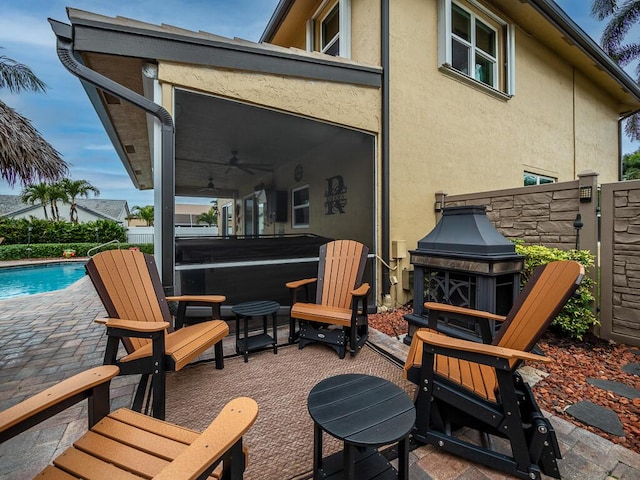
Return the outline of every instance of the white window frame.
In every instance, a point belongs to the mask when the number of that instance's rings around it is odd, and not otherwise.
[[[296,210],[307,209],[307,217],[310,222],[310,203],[309,184],[291,189],[291,224],[292,228],[308,228],[310,223],[296,223]],[[308,194],[307,195],[308,200],[306,204],[296,205],[295,200],[295,193],[302,190],[307,190]]]
[[[345,58],[351,58],[351,0],[340,0],[333,5],[326,14],[320,17],[321,13],[325,11],[325,7],[330,4],[330,0],[324,0],[312,16],[307,22],[306,29],[306,47],[308,51],[315,51],[315,39],[316,25],[321,24],[324,20],[333,10],[336,4],[338,5],[339,25],[339,31],[337,37],[340,43],[338,56]],[[323,51],[329,48],[325,47]],[[323,33],[320,30],[320,35]]]
[[[222,236],[228,236],[233,235],[233,223],[234,219],[233,214],[233,202],[228,202],[222,206],[219,215],[219,221],[221,216],[222,222],[218,222],[223,224],[221,230]]]
[[[467,8],[463,2],[452,0],[439,0],[439,21],[438,25],[439,47],[438,53],[440,70],[455,77],[461,78],[480,88],[497,95],[509,98],[515,95],[515,28],[510,24],[492,12],[475,0],[466,0],[466,3],[476,8],[482,14],[479,15]],[[497,55],[494,66],[494,87],[475,79],[475,68],[468,75],[453,68],[452,63],[452,4],[469,13],[472,19],[472,48],[475,54],[475,23],[476,18],[493,30],[495,30],[483,17],[491,20],[501,26],[504,30],[505,53],[496,51]],[[499,75],[498,70],[501,66],[501,62],[506,62],[504,85],[504,90],[499,87]],[[457,41],[467,44],[469,43],[455,36]],[[504,35],[501,31],[496,31],[496,36]],[[486,52],[482,52],[485,57]],[[503,54],[506,58],[502,58]]]
[[[524,181],[527,176],[534,177],[536,181],[535,185],[547,184],[552,183],[557,183],[557,178],[552,177],[547,175],[544,175],[536,173],[529,171],[524,171],[523,176],[523,182],[524,186],[534,186],[532,185],[526,185],[525,181]],[[542,183],[541,182],[542,179],[549,180],[551,181]]]

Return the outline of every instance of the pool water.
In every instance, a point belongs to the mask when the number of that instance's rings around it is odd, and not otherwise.
[[[54,263],[14,267],[0,268],[0,299],[4,299],[64,289],[85,275],[84,262],[70,262],[68,263]]]

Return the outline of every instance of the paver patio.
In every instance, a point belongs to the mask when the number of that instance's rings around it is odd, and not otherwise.
[[[93,319],[106,315],[90,280],[86,277],[64,290],[0,301],[0,409],[4,409],[68,376],[102,363],[105,341],[103,327],[93,323]],[[623,448],[560,418],[552,416],[564,458],[559,463],[564,479],[640,479],[640,454]],[[86,428],[85,407],[81,404],[64,412],[0,446],[0,479],[18,480],[32,477],[80,435]],[[501,479],[511,478],[503,474],[438,451],[430,446],[421,446],[410,453],[410,478],[431,480],[448,479],[466,480]],[[130,405],[137,377],[116,377],[112,384],[112,408]],[[370,341],[401,359],[405,359],[408,347],[401,342],[374,330],[370,336]],[[225,343],[225,355],[235,354],[234,339],[231,335]],[[284,332],[279,338],[287,338]]]

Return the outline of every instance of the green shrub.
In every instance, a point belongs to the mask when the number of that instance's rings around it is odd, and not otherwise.
[[[593,281],[591,277],[585,275],[575,294],[567,303],[551,324],[551,328],[578,340],[582,340],[584,335],[595,325],[600,325],[594,314],[594,298],[592,293]],[[522,283],[525,284],[536,267],[558,260],[573,260],[582,264],[587,272],[594,264],[594,256],[588,250],[563,250],[536,245],[525,246],[516,241],[516,253],[520,254],[525,256],[525,267],[522,277]]]
[[[35,244],[0,245],[0,261],[11,260],[16,260],[32,258],[59,258],[63,257],[63,251],[68,250],[75,250],[75,257],[86,257],[88,251],[102,244],[94,243],[41,243]],[[127,249],[133,247],[137,248],[146,253],[152,254],[154,250],[153,244],[145,244],[135,245],[126,243],[114,244],[107,245],[100,249],[91,253],[97,253],[98,251],[114,249]]]
[[[76,243],[103,243],[113,240],[127,242],[127,229],[117,222],[110,220],[100,220],[77,224],[65,221],[50,221],[33,218],[29,219],[20,219],[0,218],[0,237],[4,237],[4,244],[29,244]]]

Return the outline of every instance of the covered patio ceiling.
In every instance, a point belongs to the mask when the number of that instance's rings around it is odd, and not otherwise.
[[[292,164],[291,175],[287,180],[293,181],[295,162],[312,151],[320,155],[334,155],[337,142],[344,141],[351,131],[333,125],[210,95],[178,89],[175,94],[175,159],[175,191],[178,196],[221,198],[235,198],[239,194],[246,194],[247,186],[269,185],[273,180],[273,173],[288,164]],[[207,188],[210,179],[215,189]],[[244,186],[245,192],[238,191]]]

